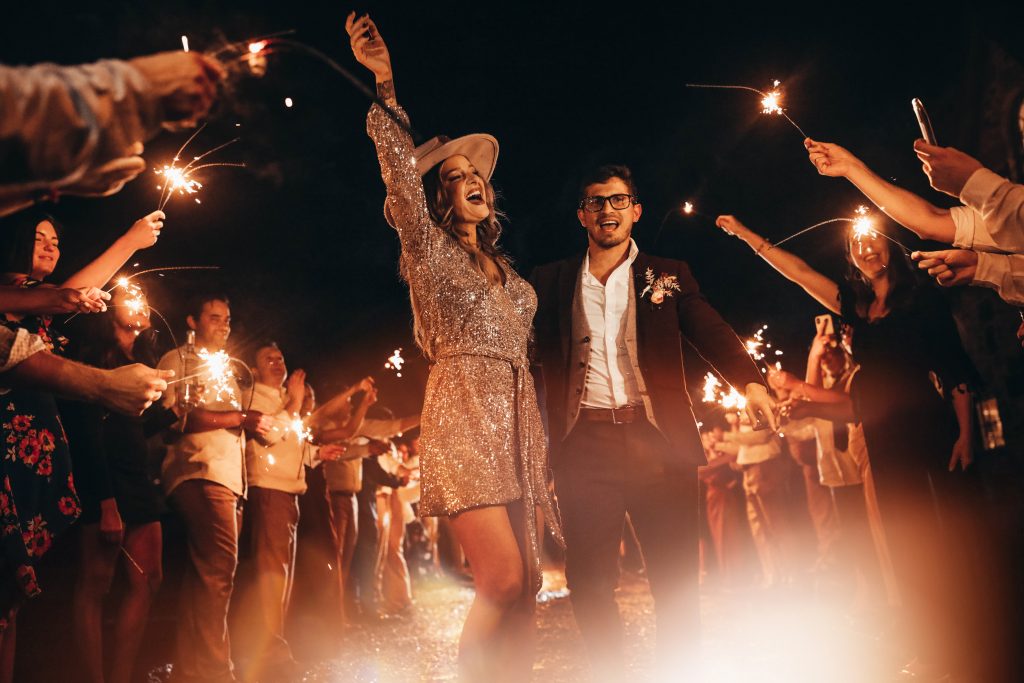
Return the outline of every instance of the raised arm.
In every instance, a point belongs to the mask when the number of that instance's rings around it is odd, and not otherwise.
[[[139,250],[153,246],[159,237],[165,215],[162,211],[155,211],[136,221],[126,233],[120,237],[96,259],[72,276],[62,286],[66,288],[103,287],[129,259]]]
[[[802,259],[783,249],[774,247],[768,240],[756,234],[732,215],[723,215],[716,220],[716,225],[728,233],[741,239],[783,276],[802,287],[809,295],[833,313],[840,314],[839,289],[836,283],[812,268]]]
[[[821,175],[832,177],[844,177],[854,185],[876,206],[895,221],[924,239],[953,243],[956,231],[956,227],[948,209],[941,209],[915,194],[891,184],[876,174],[859,159],[844,148],[836,144],[819,142],[808,139],[804,141],[811,161]]]

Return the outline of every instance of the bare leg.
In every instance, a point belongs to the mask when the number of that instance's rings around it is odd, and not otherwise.
[[[152,600],[162,583],[162,531],[159,521],[145,524],[129,526],[126,531],[123,544],[126,551],[139,566],[138,568],[125,558],[123,563],[128,583],[128,589],[121,604],[115,625],[114,636],[113,660],[109,679],[110,683],[129,683],[137,654],[144,634]]]
[[[77,579],[73,601],[73,627],[80,658],[79,673],[81,680],[96,683],[104,683],[102,624],[103,604],[111,585],[115,571],[119,549],[118,545],[106,541],[100,536],[98,523],[82,525],[80,532],[80,568]]]
[[[462,679],[471,682],[527,679],[532,668],[532,654],[513,647],[513,642],[530,642],[533,627],[532,610],[533,595],[530,595],[530,618],[524,618],[528,584],[520,542],[513,525],[521,518],[521,513],[512,516],[505,506],[489,506],[463,512],[450,518],[452,527],[465,552],[474,576],[476,595],[463,628],[460,644],[459,666]]]

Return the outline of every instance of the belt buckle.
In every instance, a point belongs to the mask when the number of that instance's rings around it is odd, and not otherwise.
[[[621,408],[611,408],[612,418],[612,424],[615,425],[621,424],[625,424],[625,422],[620,422],[617,417],[617,411],[621,410]]]

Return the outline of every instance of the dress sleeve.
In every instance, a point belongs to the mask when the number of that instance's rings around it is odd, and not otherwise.
[[[367,130],[376,147],[382,176],[387,192],[385,203],[385,213],[389,223],[399,233],[404,255],[417,259],[425,258],[434,232],[440,237],[440,231],[433,226],[427,206],[422,180],[416,168],[413,142],[409,132],[400,125],[379,105],[373,104],[367,116]],[[395,106],[395,110],[404,122],[408,123],[408,116],[402,108]]]

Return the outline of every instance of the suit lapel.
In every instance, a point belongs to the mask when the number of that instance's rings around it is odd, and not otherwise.
[[[558,301],[559,309],[558,316],[563,358],[568,358],[572,333],[572,316],[578,278],[584,255],[580,254],[564,261],[559,271],[558,288]]]

